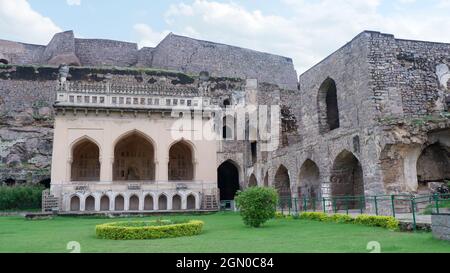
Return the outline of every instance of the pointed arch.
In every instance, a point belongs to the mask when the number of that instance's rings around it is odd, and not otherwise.
[[[116,196],[114,200],[114,210],[117,211],[124,211],[125,207],[125,199],[123,195],[120,194]]]
[[[196,199],[195,195],[191,193],[191,194],[188,195],[186,201],[186,208],[189,210],[195,210],[196,208]]]
[[[364,179],[362,167],[357,157],[351,152],[344,150],[338,155],[334,161],[331,171],[331,192],[333,197],[348,196],[364,196]],[[362,204],[359,203],[359,200],[355,199],[354,201],[350,202],[343,203],[344,201],[340,202],[341,204],[338,202],[337,206],[347,206],[348,205],[350,209],[360,208]]]
[[[90,195],[85,198],[85,211],[95,211],[95,200],[94,196]]]
[[[179,194],[175,194],[172,198],[172,210],[181,210],[182,208],[182,198]]]
[[[70,211],[80,211],[81,207],[80,197],[77,195],[73,195],[70,199]]]
[[[252,173],[249,179],[248,186],[249,187],[257,187],[258,185],[258,183],[255,175],[253,174]]]
[[[113,181],[151,181],[155,179],[155,153],[156,155],[155,145],[153,139],[138,130],[132,130],[120,136],[114,143]]]
[[[154,210],[154,199],[153,195],[149,194],[147,194],[144,199],[144,210],[149,211]]]
[[[290,200],[292,196],[291,191],[290,177],[288,169],[283,165],[280,165],[275,175],[275,188],[277,189],[280,200],[285,201],[286,201]]]
[[[220,191],[220,200],[234,200],[236,193],[240,188],[239,179],[239,171],[238,164],[232,160],[227,160],[219,166],[217,170],[218,180],[218,187]]]
[[[100,211],[109,211],[110,209],[110,199],[108,195],[103,195],[100,200]]]
[[[195,146],[190,142],[186,140],[182,139],[171,144],[169,148],[169,152],[168,173],[169,181],[189,181],[194,180],[195,174]]]
[[[135,194],[132,194],[129,199],[129,210],[132,211],[138,211],[139,209],[139,202],[140,204],[139,196]]]
[[[160,196],[159,194],[158,201],[158,210],[167,210],[168,208],[168,199],[166,195],[165,194],[161,194]]]
[[[429,193],[428,183],[433,182],[445,183],[445,182],[450,180],[450,148],[445,146],[438,142],[437,142],[424,148],[419,156],[416,164],[417,174],[418,187],[418,191],[424,193]]]
[[[336,129],[340,127],[338,100],[336,83],[332,78],[328,77],[320,86],[317,98],[317,102],[319,122],[319,133],[323,134]]]
[[[71,181],[100,181],[100,153],[101,155],[100,145],[93,139],[87,136],[83,136],[75,141],[71,144],[70,152],[71,164]]]
[[[264,177],[264,181],[263,184],[264,182],[264,187],[269,187],[269,175],[268,171],[267,171]]]
[[[315,162],[309,159],[307,159],[302,165],[300,169],[299,178],[299,185],[298,194],[300,197],[311,198],[317,198],[321,195],[320,191],[321,187],[320,178],[320,173],[319,168]]]

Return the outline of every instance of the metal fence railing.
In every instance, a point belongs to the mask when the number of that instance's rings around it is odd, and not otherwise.
[[[279,198],[278,210],[283,213],[296,214],[303,212],[345,213],[347,214],[364,214],[364,213],[377,215],[392,216],[397,218],[401,215],[411,214],[414,231],[417,226],[417,216],[435,213],[439,214],[444,212],[450,210],[450,194],[417,195],[401,194],[396,195],[357,196],[312,197],[284,198]]]

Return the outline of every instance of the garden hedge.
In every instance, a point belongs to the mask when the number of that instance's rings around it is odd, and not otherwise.
[[[368,226],[380,227],[392,230],[399,230],[399,222],[396,218],[389,216],[381,216],[363,215],[359,215],[355,218],[348,215],[342,214],[337,214],[331,215],[321,212],[305,212],[300,214],[299,218],[304,219],[320,221],[324,222],[347,223],[351,223],[360,224]]]
[[[134,240],[153,239],[170,238],[186,236],[192,236],[201,234],[204,222],[195,220],[188,221],[180,223],[175,223],[171,221],[162,221],[158,220],[156,221],[124,222],[118,222],[102,224],[96,226],[96,236],[101,239],[124,240]]]
[[[44,187],[37,185],[20,185],[18,186],[0,186],[0,210],[15,210],[36,209],[41,209],[42,192],[44,189]]]

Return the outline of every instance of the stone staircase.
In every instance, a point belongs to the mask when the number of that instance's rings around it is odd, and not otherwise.
[[[218,210],[218,204],[217,195],[213,194],[211,195],[203,195],[202,202],[201,206],[202,210]]]
[[[42,212],[48,212],[59,211],[60,207],[60,202],[59,198],[51,194],[49,190],[44,190],[42,193]]]

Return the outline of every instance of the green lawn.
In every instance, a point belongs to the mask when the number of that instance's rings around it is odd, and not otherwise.
[[[94,230],[96,224],[114,221],[122,221],[126,219],[112,219],[59,217],[49,220],[26,220],[21,217],[0,217],[0,252],[68,252],[65,247],[69,241],[78,241],[81,245],[81,252],[260,252],[367,252],[366,247],[369,241],[380,241],[382,252],[450,252],[450,243],[434,239],[430,233],[409,233],[393,232],[380,228],[374,228],[350,224],[325,223],[302,220],[272,220],[263,227],[258,229],[249,228],[244,226],[238,214],[228,213],[220,213],[210,215],[184,216],[171,216],[166,218],[198,219],[205,221],[204,233],[194,237],[139,241],[117,241],[96,239]],[[145,219],[155,219],[155,217],[146,217]]]

